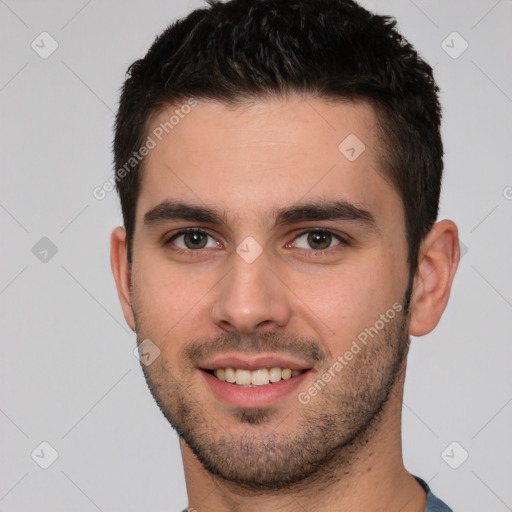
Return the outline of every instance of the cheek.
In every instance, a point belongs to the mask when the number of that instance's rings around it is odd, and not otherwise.
[[[381,314],[385,314],[396,302],[400,303],[404,290],[398,278],[397,269],[392,273],[392,263],[382,264],[381,257],[350,265],[342,266],[326,275],[309,278],[296,274],[290,286],[301,300],[296,303],[296,314],[301,318],[308,318],[317,334],[323,336],[331,352],[335,356],[344,351],[359,333],[372,326],[379,320]],[[402,267],[400,272],[405,273]]]
[[[204,317],[204,310],[206,299],[218,280],[208,272],[199,272],[168,264],[149,258],[138,258],[137,263],[134,262],[133,273],[132,294],[139,327],[145,337],[153,338],[163,345],[165,341],[173,340],[173,343],[165,343],[166,347],[176,347],[175,338],[183,339],[182,333],[187,329],[190,334],[192,328],[200,326],[197,322],[198,315]]]

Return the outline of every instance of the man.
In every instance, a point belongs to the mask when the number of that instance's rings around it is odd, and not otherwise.
[[[122,205],[124,228],[115,228],[111,240],[111,262],[126,321],[136,331],[147,383],[160,409],[179,434],[190,508],[199,512],[290,510],[326,511],[450,511],[430,490],[424,481],[405,470],[401,450],[401,410],[409,335],[420,336],[433,330],[444,311],[459,258],[457,228],[450,220],[436,222],[443,165],[438,90],[430,68],[395,30],[392,18],[373,15],[350,0],[236,0],[213,3],[169,27],[155,42],[145,57],[132,65],[122,91],[115,131],[116,182]]]

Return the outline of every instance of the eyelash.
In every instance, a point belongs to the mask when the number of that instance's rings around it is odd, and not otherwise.
[[[344,247],[349,245],[348,240],[328,229],[320,228],[315,228],[302,231],[296,235],[291,243],[306,234],[313,233],[323,233],[331,235],[334,239],[338,241],[339,243],[332,247],[325,249],[302,249],[307,255],[311,255],[315,257],[320,257],[327,253],[336,247]],[[164,245],[169,245],[179,237],[188,234],[202,234],[215,240],[213,236],[206,231],[195,228],[181,229],[164,241]],[[173,252],[180,255],[185,255],[194,257],[201,256],[202,249],[188,249],[174,248]],[[289,243],[286,244],[288,247]]]

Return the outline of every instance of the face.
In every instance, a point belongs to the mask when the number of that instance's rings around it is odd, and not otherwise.
[[[131,303],[139,342],[149,339],[157,358],[143,367],[149,387],[162,411],[207,470],[224,479],[255,489],[279,489],[313,474],[339,454],[348,453],[354,441],[377,424],[407,349],[408,329],[404,306],[408,285],[407,248],[402,204],[399,195],[386,179],[381,163],[375,111],[366,103],[334,102],[311,98],[305,101],[293,97],[231,108],[216,102],[200,102],[160,140],[147,156],[136,213],[131,276]],[[176,106],[154,119],[150,134],[175,111]]]

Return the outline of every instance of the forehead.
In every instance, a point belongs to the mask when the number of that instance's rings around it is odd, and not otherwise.
[[[386,179],[382,163],[377,116],[372,106],[366,102],[332,101],[315,98],[291,98],[259,101],[234,107],[211,101],[198,101],[189,109],[190,102],[170,106],[154,117],[149,126],[148,135],[155,142],[145,161],[137,210],[138,218],[160,202],[170,199],[204,204],[226,212],[234,222],[256,216],[270,223],[272,214],[280,207],[300,201],[323,199],[344,200],[374,211],[377,215],[383,207],[402,209],[396,192]]]

